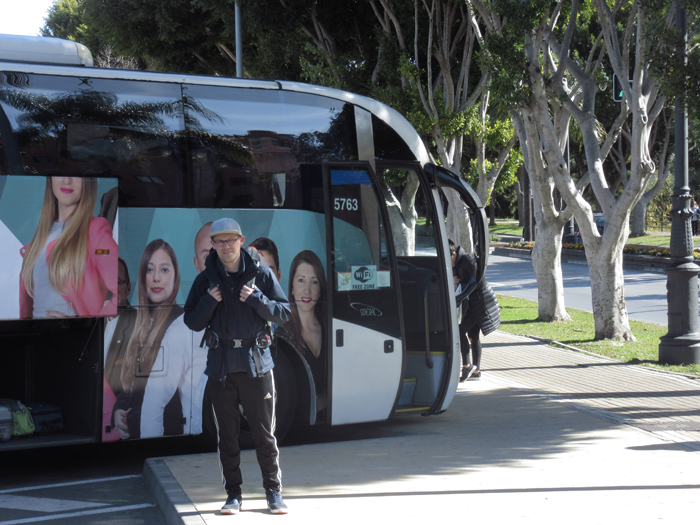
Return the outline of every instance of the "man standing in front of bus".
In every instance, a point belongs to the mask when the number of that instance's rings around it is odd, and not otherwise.
[[[275,422],[275,388],[268,322],[283,324],[290,318],[290,305],[278,282],[268,267],[256,263],[242,247],[245,239],[238,222],[228,217],[212,223],[210,233],[211,243],[215,250],[207,257],[205,268],[195,279],[185,305],[185,324],[194,331],[206,330],[205,339],[208,349],[206,373],[209,378],[207,385],[218,434],[218,453],[227,500],[222,509],[221,514],[237,514],[242,505],[239,436],[241,415],[238,405],[242,407],[249,424],[262,474],[268,508],[274,514],[286,514],[288,510],[283,501],[279,452],[274,434]]]

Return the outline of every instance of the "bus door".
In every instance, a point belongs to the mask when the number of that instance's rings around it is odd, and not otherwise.
[[[458,320],[456,305],[461,304],[473,291],[483,278],[488,261],[488,224],[483,206],[473,189],[462,179],[453,175],[442,167],[429,164],[424,167],[424,173],[433,189],[433,199],[442,237],[446,236],[445,220],[442,210],[442,205],[440,192],[449,189],[456,191],[462,203],[468,211],[472,242],[472,249],[477,261],[477,271],[467,283],[461,283],[461,291],[456,295],[455,300],[444,303],[449,307],[450,317],[453,321],[452,337],[455,342],[452,347],[458,351],[459,347],[459,336],[456,324]],[[445,410],[449,405],[455,395],[460,373],[460,358],[456,351],[453,359],[449,376],[449,380],[439,394],[433,407],[433,411],[438,412]],[[445,263],[448,270],[447,276],[451,276],[449,259]]]
[[[391,414],[401,390],[404,361],[404,347],[402,343],[402,320],[397,277],[385,202],[369,164],[365,162],[347,163],[324,163],[328,231],[328,280],[331,290],[331,325],[329,347],[333,349],[330,355],[330,422],[334,425],[387,419]]]
[[[444,226],[444,217],[418,163],[377,162],[377,175],[387,200],[391,204],[389,208],[390,232],[393,234],[405,327],[406,359],[402,390],[396,409],[397,413],[413,412],[434,413],[442,410],[446,393],[459,367],[459,350],[457,332],[451,306],[453,302],[452,274],[447,253]]]

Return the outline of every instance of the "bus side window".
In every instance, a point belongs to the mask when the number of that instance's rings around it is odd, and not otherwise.
[[[276,90],[231,88],[232,87],[191,85],[184,85],[188,144],[194,190],[195,207],[305,209],[323,212],[323,195],[319,160],[357,157],[353,107],[325,97],[301,93],[280,92]]]
[[[431,207],[428,201],[429,197],[420,182],[420,178],[414,168],[385,168],[378,166],[378,175],[389,204],[388,213],[397,257],[411,257],[420,256],[437,257],[437,242],[435,228],[436,226]]]
[[[0,87],[6,94],[0,103],[7,120],[2,130],[4,143],[8,124],[14,135],[20,155],[21,175],[110,177],[119,179],[120,205],[136,207],[187,206],[186,175],[183,152],[184,123],[181,107],[181,91],[179,85],[117,80],[40,75],[26,75],[22,85],[16,87],[9,82]]]

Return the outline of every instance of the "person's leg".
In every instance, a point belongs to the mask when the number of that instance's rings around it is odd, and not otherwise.
[[[222,476],[223,485],[228,494],[240,494],[242,479],[240,468],[240,450],[238,440],[240,425],[239,398],[237,381],[234,376],[246,374],[228,374],[225,384],[214,379],[207,382],[207,387],[212,406],[217,432],[218,443],[217,447]]]
[[[467,381],[477,370],[475,366],[474,361],[470,361],[469,357],[470,347],[472,351],[472,357],[475,357],[473,343],[470,345],[471,336],[469,335],[475,326],[479,327],[474,320],[467,315],[462,320],[459,326],[461,352],[462,356],[462,371],[460,377],[460,382]]]
[[[469,341],[467,336],[467,332],[468,328],[466,325],[465,318],[463,318],[459,325],[460,348],[462,359],[462,365],[465,369],[469,364],[469,354],[470,348]]]
[[[275,387],[273,373],[271,371],[257,378],[244,377],[245,386],[241,388],[241,404],[249,425],[256,450],[257,459],[260,466],[263,479],[263,486],[267,494],[282,490],[281,475],[281,470],[279,466],[279,451],[274,433],[276,421],[275,408]]]
[[[480,340],[480,327],[477,325],[471,327],[467,334],[471,342],[471,346],[473,359],[472,364],[476,365],[477,371],[474,373],[480,373],[481,368],[480,363],[482,351],[482,346]]]

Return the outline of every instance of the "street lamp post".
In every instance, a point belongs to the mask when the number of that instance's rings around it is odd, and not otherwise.
[[[242,27],[241,12],[239,2],[236,0],[234,9],[235,21],[234,20],[235,28],[235,43],[236,47],[235,51],[236,55],[236,78],[243,78],[243,62]]]
[[[690,204],[691,200],[690,189],[688,185],[688,123],[683,100],[680,96],[676,98],[675,115],[675,179],[672,210],[671,239],[670,249],[672,262],[665,270],[667,277],[668,333],[660,338],[659,351],[659,362],[667,364],[685,364],[700,363],[700,333],[698,333],[698,275],[700,267],[693,262],[693,245]],[[685,9],[676,9],[676,27],[684,37],[677,51],[681,56],[685,56],[687,33],[687,21]]]

